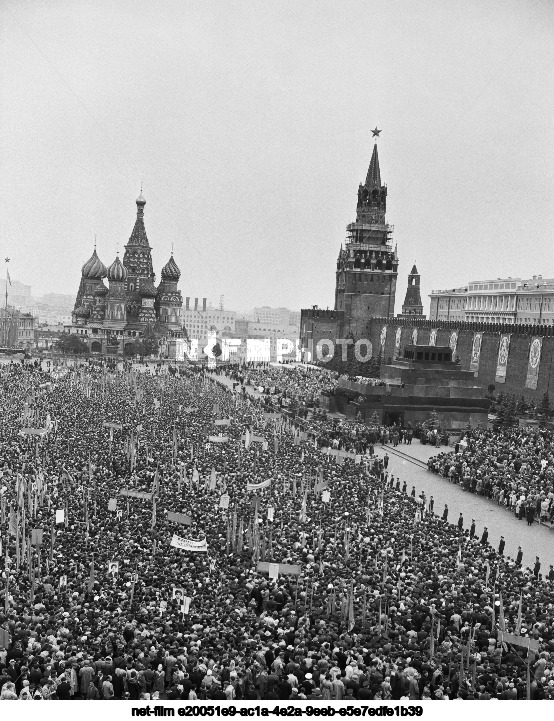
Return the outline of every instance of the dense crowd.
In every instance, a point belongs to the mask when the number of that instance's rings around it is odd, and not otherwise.
[[[143,367],[114,372],[99,368],[53,368],[51,373],[34,366],[13,365],[0,370],[1,530],[5,560],[0,597],[0,699],[311,699],[554,699],[554,585],[440,518],[387,472],[368,442],[351,455],[328,452],[330,421],[314,420],[300,424],[231,389],[226,379],[186,370],[166,372]],[[538,645],[534,654],[502,637],[503,629]],[[276,380],[272,368],[253,379],[265,387]],[[350,424],[353,446],[362,424]],[[28,428],[47,429],[44,435],[28,434]]]
[[[553,435],[551,431],[518,428],[498,431],[484,430],[469,431],[456,445],[453,452],[440,454],[429,460],[429,469],[460,485],[466,490],[492,499],[510,509],[520,519],[525,519],[529,525],[538,520],[549,523],[554,523],[554,462]]]
[[[267,363],[252,363],[247,366],[239,368],[229,367],[221,367],[220,372],[246,386],[253,386],[258,392],[268,396],[275,396],[275,401],[282,405],[288,405],[292,400],[298,405],[318,406],[321,392],[332,392],[337,386],[338,374],[324,369],[318,369],[314,367],[294,366],[286,365],[278,366]]]

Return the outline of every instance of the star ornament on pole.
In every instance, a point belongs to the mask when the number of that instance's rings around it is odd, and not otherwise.
[[[10,260],[9,258],[5,258],[5,262],[7,263],[11,261]]]
[[[379,136],[382,131],[382,129],[378,129],[376,125],[375,129],[371,130],[372,133],[372,137],[379,137]]]

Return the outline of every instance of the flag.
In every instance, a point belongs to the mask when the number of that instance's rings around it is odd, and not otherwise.
[[[458,566],[459,567],[463,565],[462,558],[462,551],[461,546],[460,544],[457,556],[457,560]]]
[[[90,574],[88,584],[88,591],[91,592],[94,586],[95,580],[94,558],[94,554],[93,553],[90,568]]]
[[[488,584],[490,572],[490,565],[488,561],[487,561],[485,565],[485,588],[488,588]]]
[[[305,494],[302,503],[300,517],[300,521],[305,522],[307,518],[307,510],[306,505],[307,507],[306,498]]]
[[[354,591],[353,582],[351,582],[349,597],[348,614],[348,631],[352,631],[355,625],[354,606]]]
[[[522,622],[522,595],[520,592],[520,597],[519,604],[517,621],[515,631],[516,634],[519,635],[521,634]]]
[[[10,576],[9,572],[6,572],[5,591],[5,606],[4,608],[5,614],[8,614],[9,608],[9,580]],[[9,640],[8,643],[3,643],[4,648],[8,648],[8,646]],[[4,631],[4,629],[1,630]]]
[[[215,490],[216,488],[217,480],[217,476],[215,468],[212,467],[211,472],[209,487],[209,490]]]
[[[349,559],[349,530],[346,526],[345,528],[344,535],[344,539],[345,559],[347,563]]]
[[[499,611],[499,626],[501,631],[505,632],[506,628],[505,627],[505,622],[503,604],[502,598],[502,594],[500,591],[499,596],[499,600],[500,604]]]
[[[430,639],[430,659],[433,659],[435,650],[434,626],[434,617],[432,620],[432,625]]]
[[[12,508],[10,508],[9,521],[9,532],[12,536],[16,536],[16,531],[17,523],[15,510]]]
[[[236,508],[233,512],[232,522],[231,539],[231,549],[234,550],[236,544],[237,526],[237,515]]]
[[[243,519],[241,518],[238,531],[237,546],[237,553],[242,553],[243,547],[243,542],[244,528]]]

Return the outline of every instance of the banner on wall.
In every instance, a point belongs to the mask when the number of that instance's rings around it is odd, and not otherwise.
[[[482,332],[476,332],[474,336],[472,348],[470,366],[470,370],[477,374],[479,369],[480,358],[482,341]]]
[[[412,345],[417,345],[418,337],[418,329],[416,328],[414,328],[412,332]]]
[[[450,335],[449,345],[452,351],[453,360],[456,353],[457,348],[458,336],[458,331],[452,331]]]
[[[384,325],[381,330],[380,339],[380,351],[381,357],[383,360],[384,356],[385,348],[387,333],[387,327],[388,326]]]
[[[402,333],[402,329],[401,327],[397,327],[396,331],[395,340],[394,355],[394,359],[395,359],[399,358],[400,354],[401,338]]]
[[[503,334],[500,339],[497,362],[496,374],[495,375],[495,382],[500,383],[506,383],[506,375],[509,351],[511,334]]]
[[[430,334],[429,341],[429,345],[432,346],[436,346],[437,330],[438,329],[431,329]]]
[[[542,337],[534,337],[531,342],[529,353],[528,366],[525,387],[531,389],[536,390],[538,382],[538,378],[539,372],[542,347]]]

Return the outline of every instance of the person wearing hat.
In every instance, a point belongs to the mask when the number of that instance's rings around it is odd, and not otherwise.
[[[486,526],[485,526],[481,537],[481,541],[480,541],[483,546],[486,546],[488,542],[488,530]]]

